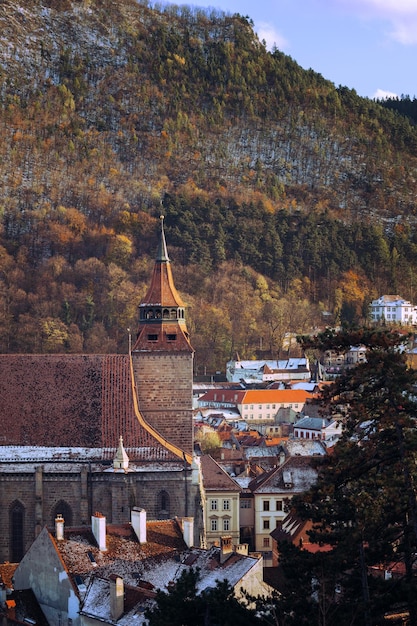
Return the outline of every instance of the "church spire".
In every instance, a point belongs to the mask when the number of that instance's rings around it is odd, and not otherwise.
[[[159,245],[150,284],[147,292],[139,306],[139,326],[137,338],[133,351],[151,351],[166,350],[171,351],[192,350],[185,321],[185,305],[175,287],[164,232],[164,216],[160,216],[161,227]]]
[[[161,231],[158,251],[157,260],[157,261],[162,262],[170,262],[169,256],[168,255],[165,237],[164,228],[163,226],[164,222],[164,216],[162,215],[160,216],[161,224]]]

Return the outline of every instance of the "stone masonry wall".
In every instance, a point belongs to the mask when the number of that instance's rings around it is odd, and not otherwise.
[[[168,440],[190,454],[192,453],[193,443],[193,427],[192,404],[193,356],[189,353],[146,353],[142,352],[137,355],[133,354],[133,364],[138,397],[139,409],[146,420],[160,433]]]
[[[198,501],[198,487],[191,484],[191,471],[187,470],[187,480],[185,480],[183,468],[172,471],[172,466],[152,468],[147,471],[125,473],[95,471],[88,479],[88,488],[86,492],[86,466],[81,467],[77,466],[72,471],[61,472],[48,469],[27,471],[2,472],[0,467],[0,490],[1,496],[0,519],[0,562],[11,561],[10,538],[10,508],[17,500],[24,508],[24,551],[28,549],[35,538],[45,525],[53,530],[55,513],[64,512],[56,510],[58,502],[64,502],[71,512],[73,526],[90,525],[91,514],[98,511],[106,516],[108,523],[126,523],[130,521],[130,510],[134,505],[146,509],[148,519],[170,518],[188,516],[196,517],[199,512],[194,510]],[[168,508],[161,512],[161,492],[164,495]]]

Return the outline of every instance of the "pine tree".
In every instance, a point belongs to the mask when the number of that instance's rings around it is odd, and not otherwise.
[[[226,580],[216,582],[216,586],[198,593],[198,583],[200,579],[200,574],[198,569],[191,568],[182,572],[175,584],[167,593],[159,590],[155,599],[155,606],[147,610],[145,615],[150,626],[255,626],[262,623],[256,616],[254,609],[248,608],[246,604],[238,600],[233,589]]]
[[[405,606],[409,614],[409,625],[417,625],[417,572],[416,568],[417,530],[416,480],[417,438],[416,424],[417,414],[417,372],[408,367],[405,349],[406,336],[384,330],[360,330],[336,332],[329,331],[313,339],[301,339],[304,349],[345,351],[351,346],[365,345],[367,349],[367,362],[349,369],[323,393],[323,409],[328,414],[336,414],[344,404],[347,410],[341,437],[334,450],[320,468],[318,482],[303,498],[293,501],[300,516],[315,522],[311,537],[314,542],[330,544],[334,549],[326,555],[329,573],[336,571],[343,591],[339,600],[339,606],[354,622],[340,620],[340,610],[337,622],[369,625],[381,623],[384,613],[397,606]],[[402,572],[401,576],[386,580],[371,574],[371,568],[380,568],[382,572],[394,565]]]

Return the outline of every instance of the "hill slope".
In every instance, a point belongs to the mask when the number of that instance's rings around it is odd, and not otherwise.
[[[258,40],[248,18],[171,5],[157,9],[135,1],[5,0],[0,5],[0,199],[3,225],[2,294],[5,319],[0,335],[3,350],[124,350],[126,327],[135,323],[135,310],[148,270],[147,256],[155,250],[154,220],[163,201],[169,242],[174,246],[173,259],[184,266],[177,280],[192,302],[201,298],[228,311],[233,340],[222,339],[221,358],[235,349],[252,354],[258,341],[264,304],[305,296],[309,302],[352,320],[361,315],[374,291],[404,289],[417,263],[413,230],[416,210],[417,131],[409,120],[343,87],[336,87],[317,73],[303,70],[291,58],[278,51],[269,54]],[[219,290],[218,272],[245,284],[251,295],[253,337],[246,337],[235,318],[234,307]],[[201,302],[191,313],[198,343],[205,347],[211,331],[201,328]],[[259,293],[257,273],[266,277],[267,297]],[[223,337],[231,336],[227,325]]]

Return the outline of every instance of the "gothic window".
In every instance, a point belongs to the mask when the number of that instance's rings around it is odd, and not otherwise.
[[[64,520],[65,526],[67,527],[73,526],[73,519],[72,510],[70,506],[63,499],[57,503],[52,512],[52,517],[51,521],[53,526],[54,526],[57,515],[61,514]]]
[[[18,501],[16,501],[11,505],[9,514],[10,530],[10,550],[11,562],[15,563],[20,562],[24,555],[24,532],[25,510],[23,505]]]
[[[164,489],[158,493],[157,500],[157,510],[159,519],[169,519],[170,515],[170,500],[169,495]]]

